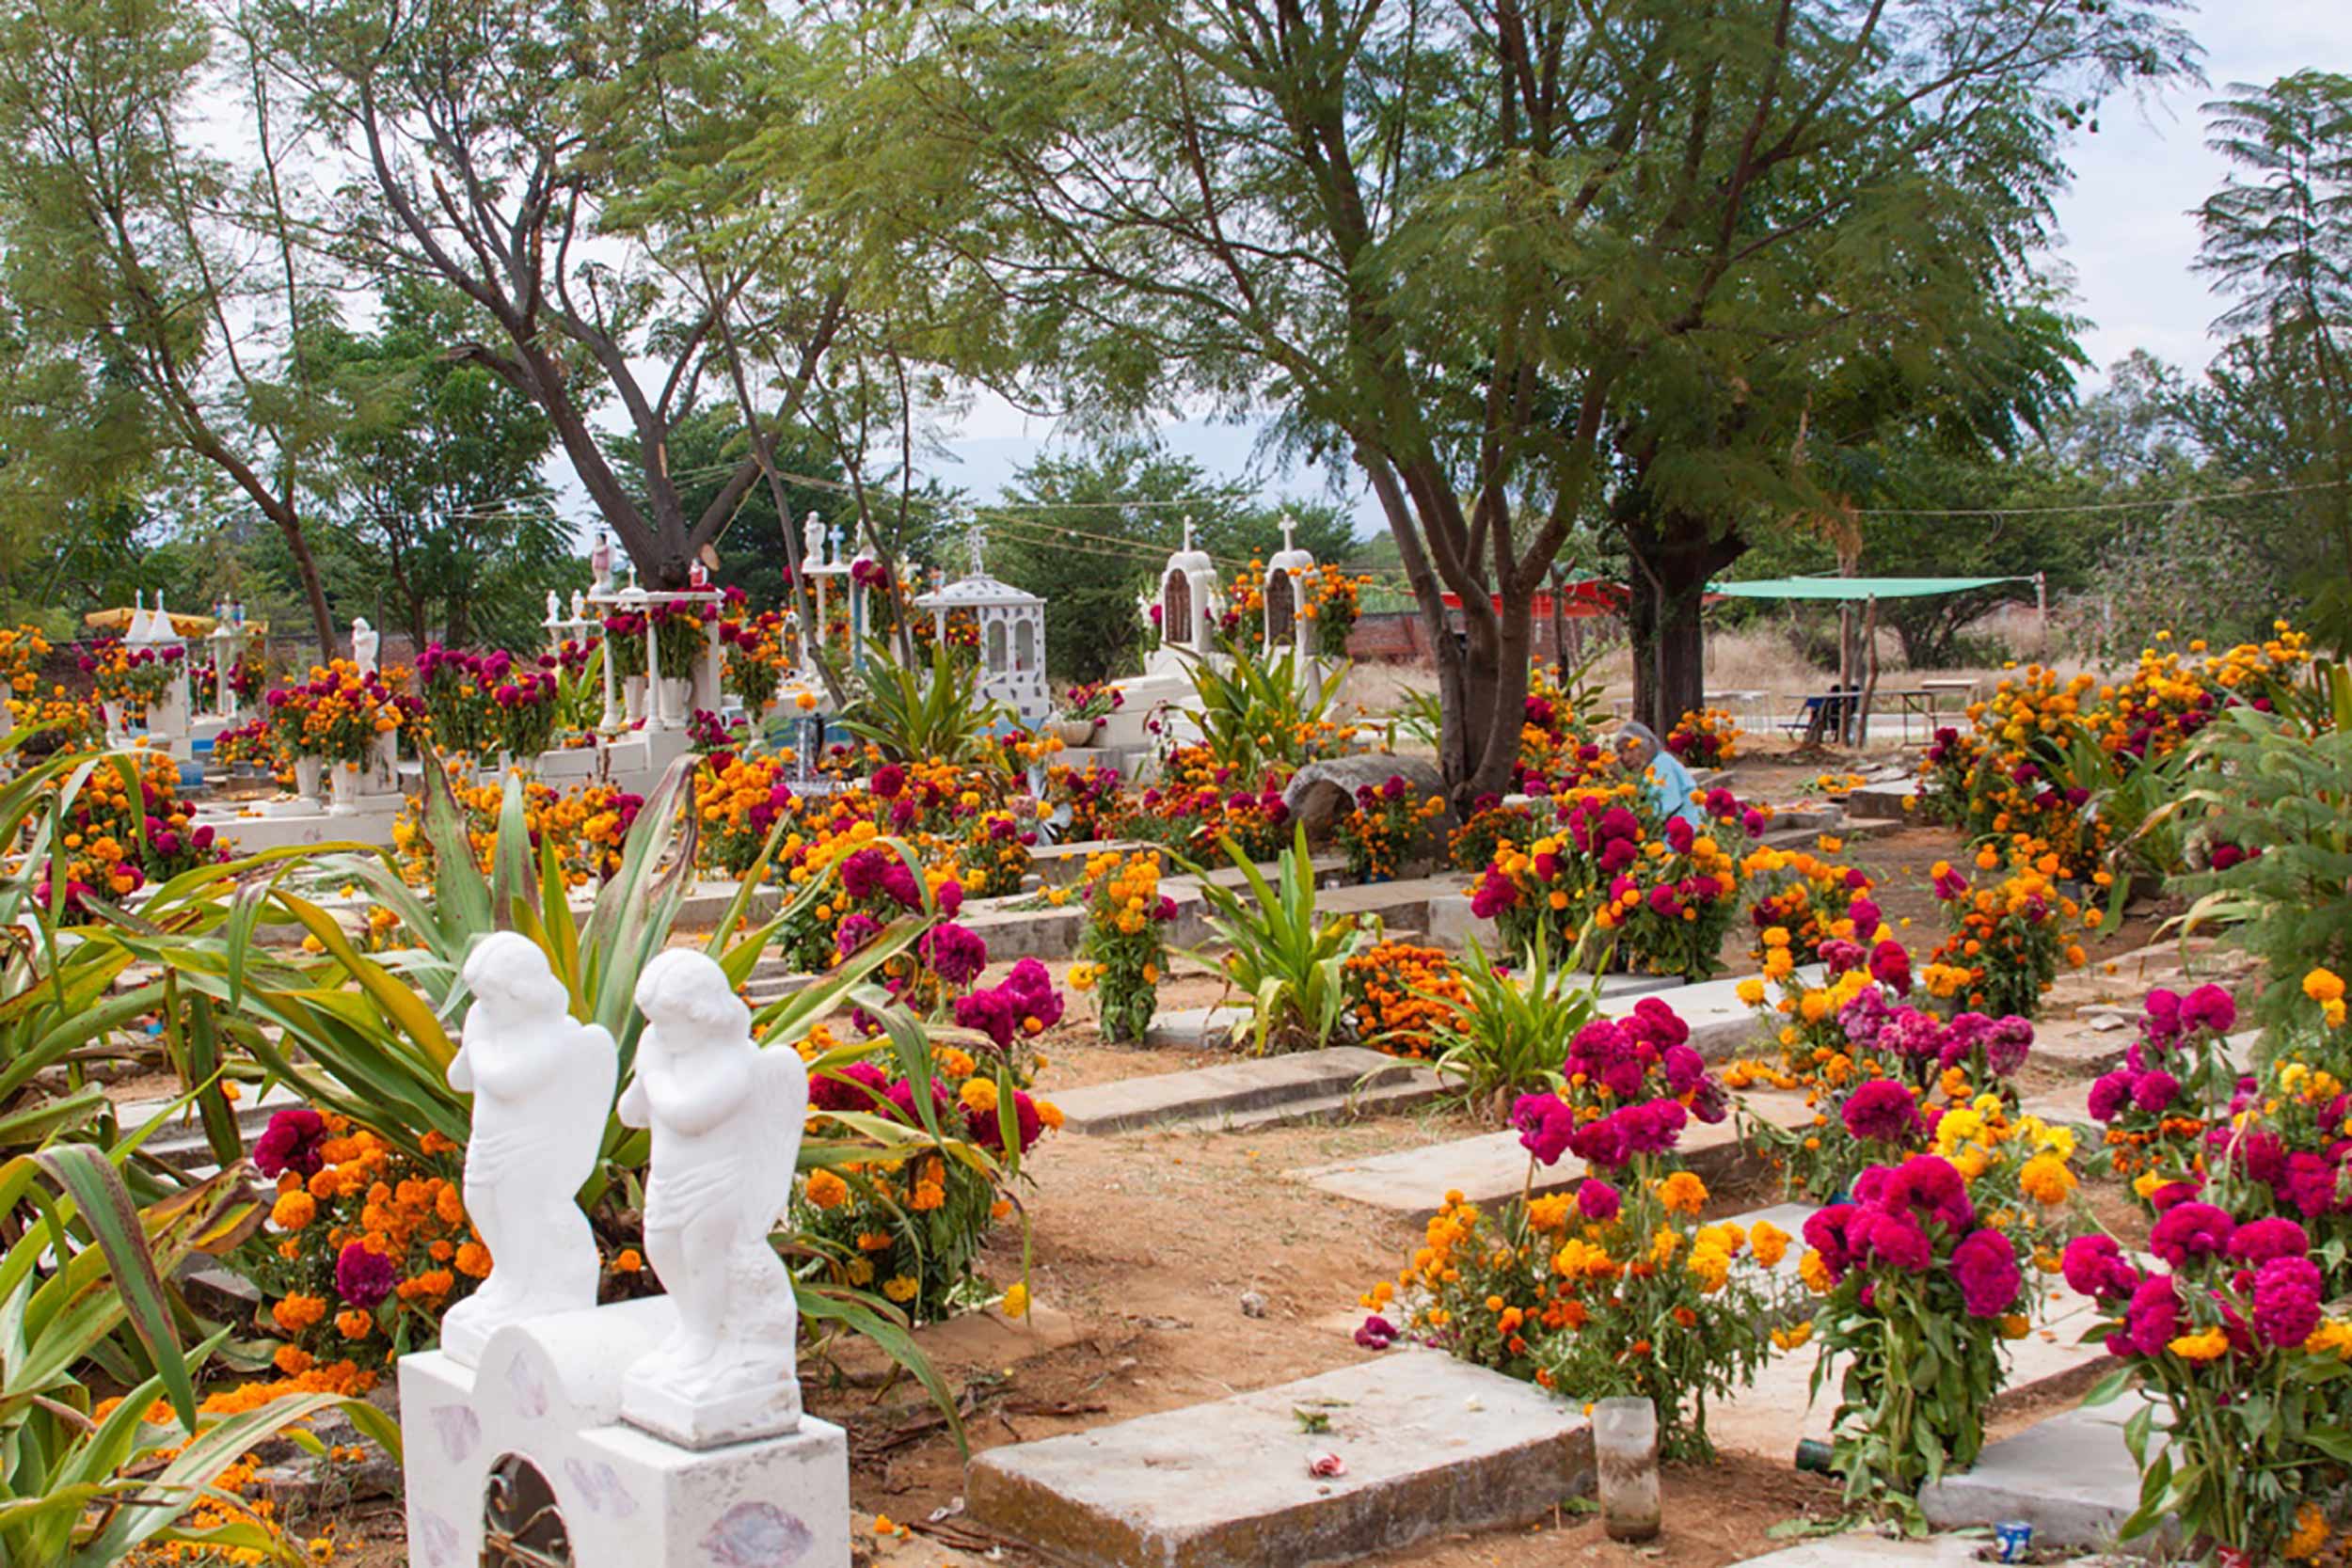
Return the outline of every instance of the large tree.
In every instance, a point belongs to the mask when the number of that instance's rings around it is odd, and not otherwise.
[[[2229,476],[2256,487],[2279,490],[2265,516],[2268,548],[2306,604],[2306,616],[2339,649],[2352,648],[2352,76],[2308,70],[2261,87],[2236,86],[2232,97],[2208,104],[2209,142],[2237,167],[2200,212],[2204,242],[2199,262],[2235,301],[2216,325],[2235,334],[2187,408],[2205,449]]]
[[[555,583],[576,554],[573,533],[538,472],[553,440],[542,412],[482,368],[441,352],[457,326],[462,302],[414,278],[401,278],[386,293],[381,322],[368,334],[328,327],[314,353],[339,416],[335,436],[333,574],[359,600],[378,593],[420,649],[433,637],[459,646],[480,640],[526,648],[539,640],[543,591]]]
[[[790,98],[790,38],[754,8],[706,8],[686,0],[634,0],[589,9],[496,0],[263,0],[279,68],[301,86],[314,127],[357,173],[321,234],[338,254],[374,276],[421,275],[460,293],[473,307],[472,329],[445,346],[497,376],[541,409],[594,506],[652,587],[682,587],[694,557],[723,531],[763,473],[757,451],[739,452],[717,487],[690,486],[669,451],[675,432],[711,403],[740,397],[764,433],[786,425],[843,322],[848,286],[810,252],[803,215],[777,197],[779,181],[746,193],[720,163],[727,149],[762,138],[771,153],[801,115]],[[695,234],[728,190],[759,206],[764,225],[729,230],[740,239],[719,262]],[[739,333],[754,330],[769,344],[788,343],[788,370],[772,385],[744,377]],[[628,443],[615,447],[596,426],[599,407],[616,405]],[[787,279],[774,264],[787,251],[805,263]]]
[[[178,453],[208,467],[282,536],[322,646],[335,646],[334,626],[310,540],[315,470],[326,439],[305,341],[332,309],[298,245],[298,218],[284,201],[284,171],[300,154],[247,37],[232,31],[222,57],[206,13],[177,0],[12,1],[0,8],[0,236],[7,284],[36,372],[11,380],[20,459],[67,474],[82,468],[100,510],[118,504],[122,470]],[[108,471],[88,471],[83,455],[58,449],[80,439],[92,406],[109,406],[115,431],[133,409],[144,453],[118,447]],[[199,151],[206,93],[245,126],[253,153],[242,169]]]
[[[1684,604],[1723,562],[1724,499],[1761,483],[1803,493],[1789,392],[1830,356],[1902,355],[1897,314],[1924,312],[1953,285],[1954,187],[1979,194],[2018,129],[2076,119],[2115,81],[2174,71],[2188,48],[2158,0],[1813,0],[1725,4],[1719,0],[1199,0],[979,7],[862,8],[840,111],[903,156],[861,194],[869,210],[913,227],[930,204],[983,198],[932,254],[986,275],[1042,379],[1092,407],[1164,408],[1183,399],[1279,408],[1327,454],[1355,460],[1379,498],[1439,658],[1447,777],[1468,795],[1500,788],[1514,756],[1532,646],[1532,606],[1559,551],[1618,464],[1638,462],[1655,540],[1629,531],[1662,604]],[[1951,356],[1961,334],[1928,317],[1916,336]],[[1446,627],[1445,594],[1460,597],[1467,635],[1458,654]],[[1696,623],[1661,615],[1652,624],[1693,647]],[[1697,674],[1681,657],[1664,706]]]

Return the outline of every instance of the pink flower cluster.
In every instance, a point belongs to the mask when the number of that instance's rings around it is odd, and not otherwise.
[[[955,1000],[954,1014],[956,1024],[985,1034],[1000,1050],[1009,1050],[1018,1037],[1035,1036],[1061,1020],[1065,1003],[1043,964],[1032,957],[1016,962],[1007,977],[993,988],[971,992]]]
[[[2013,1014],[1996,1020],[1976,1012],[1963,1012],[1947,1022],[1929,1012],[1908,1006],[1891,1006],[1882,992],[1873,990],[1861,992],[1837,1015],[1848,1040],[1859,1050],[1886,1061],[1901,1061],[1917,1082],[1953,1067],[1972,1066],[1979,1077],[2007,1078],[2023,1067],[2034,1041],[2032,1022]]]
[[[2165,1354],[2174,1338],[2206,1322],[2222,1329],[2233,1355],[2255,1355],[2267,1347],[2300,1347],[2321,1324],[2326,1275],[2311,1255],[2312,1239],[2300,1224],[2277,1216],[2242,1222],[2213,1204],[2185,1200],[2166,1211],[2152,1235],[2150,1250],[2173,1272],[2142,1274],[2126,1261],[2114,1239],[2102,1233],[2076,1237],[2066,1246],[2060,1266],[2070,1287],[2103,1303],[2112,1316],[2106,1345],[2114,1355],[2153,1357]]]
[[[1588,1022],[1573,1038],[1562,1066],[1566,1093],[1522,1095],[1514,1104],[1512,1119],[1523,1145],[1537,1161],[1549,1166],[1571,1149],[1590,1166],[1613,1169],[1636,1157],[1671,1151],[1692,1117],[1709,1123],[1722,1121],[1728,1111],[1727,1096],[1698,1053],[1688,1044],[1689,1027],[1662,1000],[1646,996],[1623,1019]],[[1608,1101],[1606,1112],[1579,1120],[1577,1105],[1593,1109],[1595,1101]]]
[[[2013,1309],[2025,1283],[2013,1242],[1997,1228],[1976,1227],[1976,1213],[1960,1172],[1949,1162],[1932,1154],[1917,1154],[1895,1166],[1870,1166],[1854,1183],[1852,1202],[1834,1204],[1816,1212],[1804,1226],[1804,1241],[1818,1253],[1834,1282],[1858,1271],[1888,1270],[1910,1275],[1926,1274],[1943,1263],[1959,1288],[1966,1313],[1974,1318],[1998,1318]]]
[[[2162,988],[2150,992],[2144,1003],[2140,1039],[2128,1050],[2124,1065],[2095,1080],[2088,1096],[2090,1117],[2106,1125],[2175,1114],[2189,1118],[2202,1116],[2205,1109],[2181,1080],[2185,1071],[2195,1080],[2204,1076],[2194,1057],[2198,1051],[2210,1048],[2236,1023],[2234,1001],[2224,988],[2207,983],[2184,997]]]

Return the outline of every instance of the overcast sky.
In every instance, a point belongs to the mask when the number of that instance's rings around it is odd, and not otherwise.
[[[2201,366],[2215,350],[2206,328],[2222,308],[2192,267],[2199,243],[2193,211],[2224,177],[2224,162],[2204,147],[2201,104],[2237,83],[2265,83],[2306,67],[2352,71],[2352,0],[2213,0],[2185,21],[2203,45],[2206,86],[2184,86],[2141,103],[2112,101],[2100,116],[2098,134],[2080,135],[2070,162],[2075,178],[2058,208],[2064,242],[2052,259],[2070,275],[2078,312],[2093,324],[2083,339],[2096,382],[2109,364],[2139,346],[2191,368]],[[1000,404],[985,401],[963,420],[949,448],[958,461],[939,466],[940,477],[985,499],[1057,435],[1051,422],[1027,420]],[[1185,423],[1161,433],[1168,445],[1200,461],[1219,479],[1238,475],[1248,467],[1253,430]],[[1274,487],[1299,493],[1321,493],[1321,474],[1273,476]],[[1380,526],[1371,508],[1359,506],[1359,532]]]

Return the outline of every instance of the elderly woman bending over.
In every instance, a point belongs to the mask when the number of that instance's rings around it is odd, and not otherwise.
[[[1680,816],[1694,826],[1705,825],[1705,813],[1697,798],[1694,777],[1679,760],[1662,748],[1655,734],[1644,724],[1629,721],[1619,724],[1614,744],[1619,764],[1629,775],[1641,779],[1645,795],[1664,817]]]

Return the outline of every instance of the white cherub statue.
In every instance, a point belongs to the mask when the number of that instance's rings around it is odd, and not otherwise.
[[[764,1051],[752,1039],[749,1012],[716,962],[699,951],[675,948],[653,958],[642,974],[634,998],[646,1020],[632,1082],[618,1107],[624,1124],[652,1129],[644,1229],[647,1258],[676,1309],[676,1327],[663,1342],[626,1372],[622,1418],[682,1446],[699,1448],[789,1433],[799,1426],[802,1403],[796,1373],[797,1313],[790,1276],[768,1238],[789,1196],[807,1104],[808,1074],[795,1051]]]
[[[381,638],[365,618],[355,619],[352,628],[353,663],[362,676],[377,673]]]
[[[485,937],[463,964],[462,976],[474,998],[448,1079],[453,1088],[473,1094],[472,1127],[466,1152],[463,1194],[468,1213],[492,1256],[494,1268],[480,1290],[444,1314],[442,1349],[461,1365],[474,1365],[492,1332],[504,1324],[548,1313],[595,1306],[600,1261],[589,1223],[575,1200],[596,1161],[617,1078],[617,1052],[609,1031],[572,1019],[568,994],[537,944],[513,931]]]

